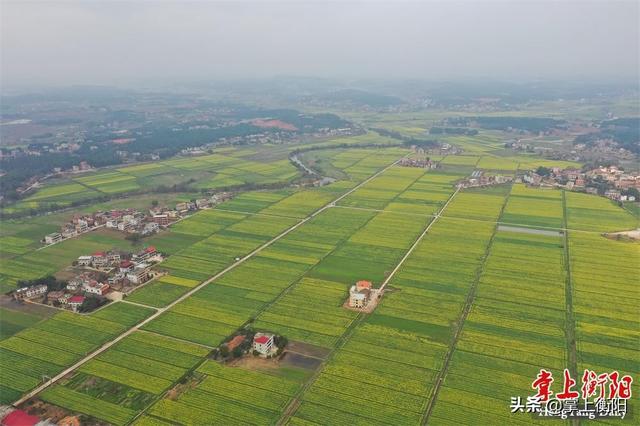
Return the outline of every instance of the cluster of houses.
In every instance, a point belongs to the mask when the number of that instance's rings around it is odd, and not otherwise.
[[[147,236],[158,232],[161,226],[168,226],[169,222],[160,223],[152,214],[147,214],[131,209],[125,210],[116,210],[112,211],[110,217],[105,223],[106,228],[111,229],[130,234],[138,234],[142,236]]]
[[[593,194],[598,194],[598,188],[603,187],[607,188],[601,194],[615,201],[636,201],[636,196],[628,194],[629,190],[640,190],[640,172],[628,173],[616,166],[603,166],[586,171],[573,168],[562,169],[558,168],[550,168],[548,174],[543,176],[535,172],[530,172],[522,177],[522,181],[533,186],[562,187],[571,190],[581,190]]]
[[[404,158],[400,160],[399,165],[403,167],[411,167],[418,168],[433,169],[437,167],[437,163],[433,161],[428,157],[424,158]]]
[[[76,265],[83,268],[108,274],[107,282],[109,286],[117,288],[125,287],[130,284],[138,285],[146,282],[152,277],[151,266],[163,262],[163,255],[153,246],[149,246],[136,253],[130,254],[113,251],[105,252],[97,252],[90,255],[84,255],[77,258]]]
[[[23,287],[18,289],[13,292],[13,297],[17,300],[28,300],[34,302],[39,302],[76,311],[85,303],[86,297],[86,293],[91,293],[96,294],[95,291],[99,291],[97,282],[93,281],[91,285],[84,286],[80,287],[76,284],[69,283],[65,289],[49,291],[47,285],[41,284],[28,287]],[[99,284],[104,287],[105,295],[108,290],[109,286],[105,284]],[[89,287],[92,291],[86,291]]]
[[[493,175],[488,175],[483,171],[479,170],[475,170],[470,176],[458,182],[457,187],[460,188],[483,187],[486,186],[497,185],[507,183],[512,181],[514,177],[508,176],[504,176],[499,174]]]
[[[112,291],[124,291],[149,281],[157,274],[151,269],[153,265],[162,261],[164,256],[151,246],[133,254],[113,251],[95,253],[78,257],[74,264],[80,271],[67,281],[63,289],[51,290],[44,284],[19,288],[13,292],[13,297],[17,300],[27,300],[43,303],[76,311],[83,305],[87,297],[105,298]]]
[[[147,234],[157,231],[157,224],[150,223],[153,226],[147,227],[148,222],[144,214],[133,209],[125,209],[123,210],[100,211],[90,214],[80,215],[76,215],[68,222],[63,225],[60,231],[49,234],[44,237],[43,242],[48,245],[53,244],[72,237],[103,227],[119,230],[125,232],[143,232]]]
[[[72,220],[64,224],[59,232],[55,232],[45,236],[42,241],[46,245],[54,244],[59,242],[102,227],[119,231],[129,234],[138,234],[144,237],[151,235],[181,219],[187,214],[202,209],[206,209],[231,198],[232,194],[227,192],[222,192],[209,197],[186,202],[178,202],[174,210],[163,206],[150,209],[148,213],[141,212],[131,208],[98,212],[84,215],[75,215]]]
[[[458,147],[445,142],[438,142],[437,146],[429,147],[424,147],[417,145],[412,145],[411,148],[413,152],[418,154],[447,155],[457,155],[462,153],[464,151]]]

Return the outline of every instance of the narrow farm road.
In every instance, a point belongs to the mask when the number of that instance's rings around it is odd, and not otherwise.
[[[141,322],[125,331],[110,341],[106,343],[49,380],[29,392],[13,403],[14,406],[18,406],[49,387],[84,364],[102,353],[122,340],[140,329],[144,326],[160,316],[162,313],[188,298],[201,289],[219,278],[243,263],[274,243],[287,235],[326,210],[332,207],[338,202],[368,183],[394,166],[402,160],[400,158],[381,170],[371,176],[337,198],[331,201],[297,223],[270,240],[210,278],[198,285],[163,308],[159,308],[156,312]]]
[[[461,313],[457,323],[457,327],[448,348],[441,368],[436,376],[432,393],[428,401],[422,420],[423,425],[427,425],[436,402],[440,389],[445,378],[453,355],[455,351],[465,323],[475,299],[479,282],[484,270],[485,263],[490,253],[498,228],[499,221],[496,221],[492,234],[487,244],[482,260],[477,269],[475,279],[470,288]],[[502,217],[513,186],[510,186],[508,191],[504,198],[503,203],[498,218]]]
[[[336,344],[331,350],[325,359],[306,383],[301,388],[289,403],[283,412],[277,424],[279,426],[286,424],[290,417],[294,415],[302,401],[302,397],[308,388],[310,388],[315,381],[320,375],[325,365],[330,361],[340,348],[347,343],[359,324],[367,318],[368,314],[361,311],[358,315],[341,336]],[[380,290],[384,289],[418,245],[424,238],[433,225],[439,219],[446,208],[459,192],[461,188],[457,188],[455,192],[448,198],[444,205],[440,208],[427,225],[422,233],[418,236],[414,242],[381,285]]]

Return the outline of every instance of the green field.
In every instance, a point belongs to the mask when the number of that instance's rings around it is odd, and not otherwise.
[[[168,256],[157,268],[166,273],[120,301],[87,316],[63,312],[46,319],[1,307],[0,382],[2,404],[10,402],[156,312],[156,317],[40,394],[41,399],[92,419],[118,425],[217,424],[435,424],[529,424],[533,418],[509,413],[510,396],[531,396],[531,383],[541,367],[552,371],[559,387],[563,368],[638,374],[639,302],[637,287],[638,242],[605,238],[602,233],[637,228],[638,217],[605,198],[553,189],[537,189],[518,184],[455,191],[455,183],[477,167],[512,175],[517,170],[556,163],[532,157],[499,156],[503,141],[493,132],[473,137],[447,137],[465,147],[462,156],[445,156],[438,170],[393,166],[319,213],[314,213],[409,152],[400,148],[330,149],[309,156],[342,179],[330,185],[314,189],[291,188],[242,192],[214,209],[201,211],[145,241]],[[76,178],[74,183],[44,188],[42,200],[79,196],[88,191],[132,191],[177,170],[187,176],[208,175],[197,183],[199,188],[247,182],[272,182],[293,179],[288,161],[259,162],[264,147],[229,148],[208,156],[123,167]],[[37,238],[55,227],[63,218],[53,215],[50,223],[44,218],[11,221],[12,229],[2,231],[0,278],[3,289],[12,289],[17,281],[59,271],[80,254],[112,248],[131,249],[131,243],[112,233],[96,232],[37,251]],[[209,358],[210,351],[243,326],[276,333],[324,352],[315,372],[276,364],[267,369],[224,365]],[[365,278],[377,287],[389,278],[387,291],[372,314],[344,309],[350,284]],[[421,135],[421,128],[412,120],[393,126],[406,134]],[[367,134],[349,141],[355,145],[392,141]],[[178,303],[172,303],[197,286],[198,290]],[[391,278],[390,274],[409,250],[413,249]]]

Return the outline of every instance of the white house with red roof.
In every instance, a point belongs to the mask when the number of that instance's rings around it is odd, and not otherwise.
[[[253,350],[258,352],[262,356],[267,356],[272,354],[276,352],[277,348],[274,344],[274,334],[260,333],[261,332],[254,334],[253,345]]]
[[[355,285],[351,286],[349,294],[349,306],[353,308],[362,308],[366,307],[369,302],[371,297],[372,284],[370,281],[360,280]]]
[[[75,311],[77,311],[82,304],[83,304],[85,300],[85,296],[76,295],[68,299],[68,305]]]

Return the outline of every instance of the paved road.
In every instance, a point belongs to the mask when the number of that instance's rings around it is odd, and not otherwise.
[[[156,312],[149,317],[98,348],[71,366],[44,383],[23,396],[12,404],[16,407],[33,397],[87,362],[105,351],[158,317],[167,310],[188,298],[201,289],[262,251],[269,246],[298,228],[310,220],[333,206],[338,202],[386,171],[398,163],[400,158],[388,166],[373,175],[342,195],[325,205],[269,241],[215,275],[195,287],[174,301],[164,308],[158,308]]]

